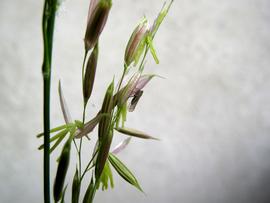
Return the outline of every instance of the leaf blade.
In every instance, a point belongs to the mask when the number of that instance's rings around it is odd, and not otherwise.
[[[63,192],[63,188],[65,180],[65,179],[69,165],[70,159],[70,151],[72,138],[71,135],[69,139],[68,139],[63,147],[59,160],[57,171],[53,187],[53,195],[54,199],[56,202],[60,200],[62,192]]]
[[[62,136],[64,135],[62,134],[67,134],[67,131],[69,130],[65,129],[64,130],[58,133],[52,137],[50,138],[50,142],[52,142],[56,140],[56,139],[61,137]],[[44,148],[44,144],[40,145],[38,149],[40,150]]]
[[[151,136],[141,131],[135,130],[136,129],[126,128],[127,127],[121,128],[119,127],[114,129],[117,130],[117,131],[126,135],[132,136],[135,137],[145,139],[149,139],[158,140],[160,139]]]
[[[79,202],[80,186],[80,179],[78,174],[78,170],[76,166],[76,171],[74,175],[72,186],[72,203],[77,203]]]
[[[108,158],[110,162],[120,176],[129,183],[134,186],[142,192],[144,192],[143,191],[134,175],[132,173],[116,156],[111,153],[110,152]]]
[[[61,125],[50,130],[50,134],[51,133],[57,132],[67,127],[68,126],[66,123],[65,125]],[[44,136],[44,132],[40,133],[35,137],[39,138],[43,136]]]
[[[62,135],[61,134],[61,138],[60,136],[59,138],[56,142],[50,149],[50,153],[52,153],[61,142],[64,138],[68,132],[68,129],[66,129]]]

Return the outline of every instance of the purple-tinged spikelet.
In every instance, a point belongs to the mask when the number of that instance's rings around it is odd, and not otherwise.
[[[90,3],[88,18],[86,31],[84,40],[85,44],[85,50],[88,51],[94,47],[97,42],[100,35],[107,21],[108,16],[112,5],[112,1],[110,0],[102,0],[96,1],[94,0],[94,1]]]

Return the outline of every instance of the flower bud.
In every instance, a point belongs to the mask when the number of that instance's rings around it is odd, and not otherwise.
[[[101,118],[99,122],[98,135],[99,139],[102,140],[108,133],[108,132],[110,125],[112,115],[113,107],[114,109],[113,102],[113,98],[114,84],[114,80],[109,86],[107,89],[103,102],[102,107],[100,111],[100,114],[106,114],[109,116],[103,117]]]
[[[84,101],[84,105],[86,105],[91,95],[94,83],[96,70],[98,57],[98,43],[97,43],[88,60],[85,74],[84,78],[83,89]]]
[[[87,51],[94,47],[97,42],[100,35],[106,23],[109,13],[110,9],[112,5],[112,1],[110,0],[98,0],[100,1],[93,0],[90,4],[88,16],[87,26],[84,40],[85,44],[85,50]]]
[[[65,144],[62,150],[59,160],[57,171],[54,184],[53,191],[54,198],[55,202],[58,202],[60,200],[64,185],[65,179],[69,164],[70,158],[70,151],[72,138],[70,137]]]
[[[128,42],[125,52],[125,62],[126,66],[129,66],[134,60],[136,65],[140,57],[145,46],[145,37],[148,30],[147,20],[145,18],[135,29],[132,34]]]
[[[78,169],[76,167],[76,171],[75,174],[73,178],[72,189],[72,203],[77,203],[79,202],[80,186],[80,178],[78,173]]]
[[[88,14],[87,22],[88,22],[92,14],[94,9],[95,9],[97,5],[100,0],[91,0],[89,5]]]
[[[96,162],[95,173],[96,179],[99,179],[105,165],[108,155],[113,136],[113,132],[111,124],[112,117],[113,111],[113,96],[114,82],[112,82],[108,88],[104,99],[103,102],[101,113],[105,113],[110,115],[110,116],[102,118],[99,123],[98,136],[99,145],[99,149]]]

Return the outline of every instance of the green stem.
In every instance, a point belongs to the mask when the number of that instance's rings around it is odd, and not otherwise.
[[[126,73],[127,68],[128,68],[125,64],[124,66],[124,70],[123,70],[121,78],[119,84],[118,88],[116,93],[118,93],[121,87],[124,77]]]
[[[84,57],[83,57],[82,74],[82,86],[83,100],[84,104],[83,111],[83,125],[85,122],[85,118],[86,104],[84,100],[84,89],[83,91],[84,84],[84,80],[85,64],[86,60],[88,51],[86,50],[85,49]],[[82,144],[82,138],[80,138],[79,149],[76,144],[76,147],[78,155],[78,160],[79,164],[78,169],[79,167],[78,172],[80,174],[78,174],[80,178],[79,187],[81,187],[81,182],[82,166],[81,154]]]
[[[44,99],[43,106],[43,111],[44,133],[44,178],[44,203],[50,203],[50,92],[51,70],[51,64],[53,41],[54,26],[55,18],[56,7],[57,1],[55,0],[45,0],[44,5],[42,21],[42,28],[43,36],[44,52],[42,68],[43,78],[43,101]]]
[[[77,152],[78,154],[79,152],[75,139],[73,139],[73,142]]]
[[[149,46],[147,45],[142,59],[140,64],[139,69],[141,71],[143,71],[143,64],[147,55],[149,48]]]
[[[92,162],[97,154],[98,150],[96,150],[96,151],[93,155],[91,159],[87,165],[84,171],[81,176],[81,182],[84,176],[88,170],[89,167]]]
[[[78,155],[79,161],[79,178],[81,175],[82,166],[81,161],[81,154],[82,142],[82,138],[80,138],[79,151]]]
[[[86,103],[84,103],[83,114],[83,125],[85,123],[85,119],[86,107]]]
[[[85,51],[83,60],[82,71],[82,92],[83,90],[84,83],[84,79],[85,65],[86,59],[88,51],[86,49]]]
[[[85,122],[85,118],[86,104],[84,100],[84,94],[83,90],[84,82],[84,72],[86,59],[88,51],[86,49],[85,51],[83,60],[82,71],[82,86],[83,100],[84,104],[83,111],[83,125]],[[81,164],[82,166],[81,161],[81,154],[82,142],[82,138],[80,138],[79,148],[78,152],[79,170],[79,177],[81,177],[81,169],[82,171],[81,167],[82,168]]]
[[[50,78],[44,78],[44,201],[45,203],[49,203],[50,201],[50,151],[49,153],[50,147],[50,136],[49,132],[50,128]]]
[[[82,165],[81,162],[81,154],[82,142],[82,138],[80,138],[79,151],[78,150],[79,165],[79,177],[81,177],[82,166],[80,165]],[[85,122],[85,118],[86,104],[84,104],[83,113],[83,125]]]

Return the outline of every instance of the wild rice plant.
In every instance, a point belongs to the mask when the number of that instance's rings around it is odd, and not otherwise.
[[[114,187],[113,177],[111,169],[113,167],[121,177],[139,190],[143,191],[138,181],[132,173],[116,155],[124,149],[129,143],[132,137],[144,139],[158,139],[141,131],[126,127],[125,124],[127,118],[128,112],[133,112],[136,106],[143,94],[143,88],[157,75],[153,74],[144,74],[146,59],[149,50],[157,65],[159,61],[153,45],[154,38],[158,29],[169,10],[173,0],[168,4],[165,3],[154,22],[150,26],[148,20],[144,17],[135,28],[127,44],[124,57],[122,76],[116,84],[114,78],[106,90],[101,108],[92,119],[86,122],[86,110],[88,102],[91,97],[95,79],[95,73],[98,65],[99,53],[98,42],[109,15],[112,4],[112,0],[91,0],[88,13],[87,24],[84,41],[85,53],[83,60],[82,73],[83,113],[82,120],[73,120],[67,106],[63,93],[60,81],[58,88],[61,108],[65,122],[63,125],[50,129],[50,86],[52,55],[53,37],[55,14],[59,5],[58,0],[45,0],[42,23],[44,44],[44,59],[42,67],[44,83],[44,132],[37,135],[38,138],[44,137],[44,142],[39,148],[39,150],[44,150],[44,202],[50,202],[50,154],[66,140],[61,153],[57,161],[58,166],[53,188],[53,197],[55,202],[64,202],[65,192],[68,186],[65,179],[70,165],[70,156],[72,146],[76,149],[77,162],[71,186],[72,196],[71,201],[74,203],[82,202],[89,203],[93,202],[96,191],[100,188],[105,191],[109,186]],[[85,168],[82,168],[82,146],[83,142],[89,142],[89,137],[96,126],[98,126],[98,132],[97,141],[93,150],[93,154]],[[127,138],[120,143],[112,150],[111,145],[115,131],[127,135]],[[91,176],[88,187],[85,193],[80,193],[86,189],[81,189],[82,183],[85,179],[86,173]],[[130,78],[127,73],[132,73]],[[128,81],[125,85],[124,80]],[[49,143],[53,143],[52,147]]]

